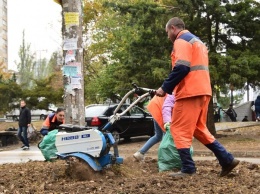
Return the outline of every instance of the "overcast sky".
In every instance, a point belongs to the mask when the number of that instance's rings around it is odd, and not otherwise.
[[[17,70],[14,61],[19,61],[18,53],[20,47],[22,43],[22,31],[25,30],[25,41],[27,44],[31,44],[31,52],[36,54],[36,58],[42,58],[46,57],[49,58],[52,53],[57,50],[61,50],[61,19],[62,21],[61,12],[62,9],[60,5],[56,3],[52,0],[7,0],[8,12],[8,63],[9,69]]]

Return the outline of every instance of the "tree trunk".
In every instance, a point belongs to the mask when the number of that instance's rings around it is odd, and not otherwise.
[[[64,89],[64,97],[65,111],[66,115],[65,117],[66,123],[83,126],[85,125],[84,90],[83,62],[82,33],[82,5],[81,0],[62,0],[62,23],[63,45],[63,67]]]
[[[214,121],[214,117],[213,104],[213,98],[211,98],[208,109],[207,122],[207,127],[209,130],[211,134],[215,136],[216,134],[216,130]]]

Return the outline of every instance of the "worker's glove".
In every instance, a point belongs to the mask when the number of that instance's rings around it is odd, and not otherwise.
[[[164,129],[167,130],[165,131],[170,130],[170,124],[172,123],[168,122],[164,124]]]
[[[48,130],[43,128],[43,129],[40,130],[40,133],[44,136],[48,134]]]
[[[136,88],[134,93],[138,95],[139,96],[143,95],[145,92],[140,88]]]

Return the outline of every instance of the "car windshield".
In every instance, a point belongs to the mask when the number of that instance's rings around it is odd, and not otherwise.
[[[106,110],[107,110],[107,106],[90,106],[92,107],[88,107],[85,109],[85,113],[86,117],[93,117],[103,115]]]

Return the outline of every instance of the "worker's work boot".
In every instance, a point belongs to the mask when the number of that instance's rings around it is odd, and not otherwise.
[[[224,167],[222,167],[222,171],[220,173],[220,177],[226,176],[228,174],[238,165],[240,161],[236,159],[232,159],[234,160],[228,165]]]
[[[231,164],[234,159],[233,155],[231,153],[227,152],[227,150],[222,146],[224,145],[220,144],[216,139],[215,141],[209,144],[206,144],[205,146],[212,151],[218,160],[220,165],[221,165],[222,168],[229,165],[230,164]]]
[[[142,161],[144,158],[144,154],[142,154],[142,153],[138,151],[139,152],[137,152],[132,156],[138,161]]]
[[[192,174],[196,172],[195,164],[191,156],[190,152],[190,148],[180,148],[182,149],[177,149],[181,160],[182,164],[181,172],[184,174]]]
[[[216,140],[210,144],[206,144],[205,146],[211,150],[214,153],[218,160],[220,165],[221,165],[222,169],[221,174],[220,172],[220,177],[222,177],[228,174],[239,164],[239,160],[235,159],[234,158],[232,154],[226,151],[226,149]]]

